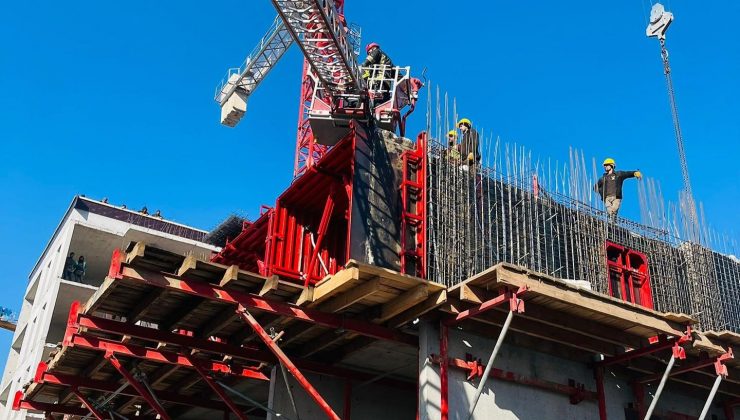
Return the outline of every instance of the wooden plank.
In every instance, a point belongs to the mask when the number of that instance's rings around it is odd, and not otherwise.
[[[444,304],[447,300],[447,290],[441,290],[434,293],[422,302],[416,305],[396,316],[387,321],[387,326],[393,328],[398,328],[420,317]]]
[[[381,278],[375,278],[350,290],[319,306],[319,310],[330,313],[338,312],[360,301],[378,291],[381,284]]]
[[[132,245],[129,245],[129,248],[126,249],[126,253],[125,264],[131,264],[135,263],[139,259],[144,258],[145,255],[146,245],[144,242],[137,242]]]
[[[219,287],[224,288],[228,287],[231,283],[236,281],[239,277],[239,272],[240,270],[238,265],[230,265],[225,271],[219,283]]]
[[[400,295],[395,299],[382,305],[378,315],[373,321],[378,322],[383,322],[399,314],[426,299],[429,295],[429,290],[426,284],[421,284],[407,291]]]
[[[313,286],[309,286],[302,291],[295,303],[296,305],[301,306],[308,303],[312,302],[314,300],[313,298],[315,287]]]
[[[660,313],[631,305],[622,302],[618,304],[614,302],[606,301],[598,294],[585,294],[583,289],[574,289],[568,290],[567,284],[549,284],[541,279],[532,279],[527,274],[522,274],[520,270],[515,271],[506,266],[500,264],[496,267],[496,282],[501,285],[509,285],[517,287],[525,286],[529,287],[527,294],[541,295],[566,304],[571,308],[583,310],[583,318],[589,318],[590,314],[602,314],[609,318],[623,322],[627,326],[640,326],[651,332],[647,334],[663,333],[675,336],[682,335],[684,327],[662,317]]]
[[[279,280],[277,276],[272,276],[267,278],[262,288],[258,293],[259,296],[264,296],[269,294],[273,291],[278,289],[279,285]]]
[[[327,279],[323,280],[315,286],[312,298],[312,303],[317,304],[343,290],[352,282],[359,278],[359,270],[356,268],[347,268],[339,272]]]
[[[480,304],[489,299],[488,295],[485,290],[478,288],[480,287],[465,284],[461,284],[460,291],[460,300],[477,304]]]
[[[127,322],[131,323],[135,323],[141,319],[146,316],[146,312],[156,304],[156,302],[166,294],[166,289],[160,289],[158,290],[154,290],[148,293],[129,313],[127,317]]]
[[[220,310],[222,311],[213,317],[204,325],[197,330],[197,335],[204,338],[207,338],[216,334],[221,330],[232,322],[237,318],[236,309],[236,305],[232,305]]]

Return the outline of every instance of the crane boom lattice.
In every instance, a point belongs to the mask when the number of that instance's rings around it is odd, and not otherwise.
[[[293,40],[289,31],[279,16],[274,19],[273,23],[265,35],[240,67],[229,69],[227,75],[218,87],[214,99],[222,106],[222,124],[233,127],[237,124],[246,112],[246,102],[251,94],[263,80],[292,44]]]
[[[352,46],[350,42],[343,16],[338,12],[332,0],[272,0],[274,6],[296,42],[301,49],[308,63],[319,82],[328,94],[334,97],[359,95],[363,90],[363,84],[359,67],[356,61]]]

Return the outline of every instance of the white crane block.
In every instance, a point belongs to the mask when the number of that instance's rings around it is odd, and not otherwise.
[[[659,3],[655,3],[651,9],[650,22],[646,29],[646,35],[649,37],[657,37],[662,40],[665,39],[666,32],[673,20],[673,14],[665,10],[664,6]]]
[[[221,106],[221,124],[231,127],[235,127],[246,113],[248,95],[243,89],[238,89],[233,91]],[[238,79],[239,75],[235,74],[229,79]]]

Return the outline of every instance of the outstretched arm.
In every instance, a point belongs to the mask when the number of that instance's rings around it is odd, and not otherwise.
[[[621,179],[636,178],[641,179],[642,175],[640,171],[638,170],[636,171],[619,171],[619,175]]]

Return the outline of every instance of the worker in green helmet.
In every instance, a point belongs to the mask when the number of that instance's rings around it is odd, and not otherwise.
[[[621,205],[622,195],[622,188],[624,180],[631,178],[641,179],[642,175],[640,171],[615,171],[615,159],[608,158],[603,161],[604,173],[594,186],[594,190],[597,191],[604,202],[608,214],[611,218],[615,218]]]

